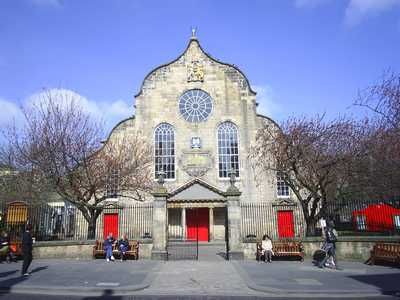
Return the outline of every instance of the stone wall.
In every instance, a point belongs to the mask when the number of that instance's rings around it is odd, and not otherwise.
[[[38,242],[34,244],[33,255],[35,259],[40,259],[57,258],[68,259],[85,260],[92,259],[92,251],[95,241],[89,241],[60,241]],[[151,259],[151,252],[153,245],[151,240],[143,240],[139,242],[139,259]]]
[[[93,246],[95,242],[93,241],[51,241],[49,242],[38,242],[34,244],[33,253],[34,259],[53,258],[62,258],[82,260],[92,259],[92,252]]]
[[[376,242],[395,242],[400,243],[400,236],[388,237],[380,237],[341,237],[336,245],[337,247],[336,252],[338,259],[356,259],[364,261],[370,257],[370,252]],[[320,248],[322,244],[322,238],[306,238],[302,240],[306,257],[311,258],[314,252]],[[256,251],[256,244],[253,240],[252,242],[248,241],[248,242],[243,243],[243,247],[244,255],[245,259],[254,260]]]

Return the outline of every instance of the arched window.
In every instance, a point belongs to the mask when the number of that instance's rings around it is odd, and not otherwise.
[[[160,171],[164,171],[166,179],[175,179],[175,151],[174,130],[171,124],[163,123],[158,125],[155,131],[155,178],[157,178]]]
[[[229,177],[230,170],[234,171],[236,177],[239,177],[239,165],[238,142],[238,132],[236,126],[231,122],[223,122],[218,128],[218,151],[219,173],[219,178],[225,178]]]

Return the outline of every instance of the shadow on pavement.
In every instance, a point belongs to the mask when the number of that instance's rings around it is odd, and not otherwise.
[[[44,266],[42,267],[38,267],[34,269],[30,272],[31,274],[44,270],[48,269],[48,266]]]
[[[29,280],[29,276],[23,276],[19,275],[18,277],[15,277],[0,281],[0,297],[1,297],[9,293],[10,293],[12,287],[15,285],[25,281]],[[15,270],[11,271],[0,273],[0,277],[5,277],[16,273],[20,271],[21,270]],[[42,267],[38,267],[32,270],[31,273],[38,272],[44,270],[48,268],[48,266],[44,266]]]
[[[82,300],[86,300],[103,299],[121,300],[124,298],[121,296],[113,296],[114,291],[110,289],[106,289],[101,296],[97,296],[89,297],[82,298]]]
[[[374,286],[380,289],[381,293],[384,295],[391,295],[400,296],[400,285],[399,287],[400,279],[400,273],[395,274],[380,274],[358,275],[352,275],[348,277],[366,284]]]
[[[0,274],[0,278],[9,276],[10,275],[14,274],[20,270],[12,270],[14,271],[1,272]]]

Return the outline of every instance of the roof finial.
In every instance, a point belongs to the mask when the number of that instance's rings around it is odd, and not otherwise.
[[[197,39],[196,34],[196,29],[197,31],[196,27],[192,27],[191,30],[191,39]]]

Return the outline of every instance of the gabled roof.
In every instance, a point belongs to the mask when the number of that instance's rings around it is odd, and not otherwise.
[[[180,55],[175,59],[165,64],[163,64],[153,69],[147,74],[142,82],[139,92],[134,96],[135,98],[141,95],[142,93],[143,87],[146,81],[151,75],[153,72],[157,71],[157,70],[170,65],[174,63],[180,59],[187,52],[190,47],[191,43],[197,43],[198,46],[201,51],[211,60],[217,63],[231,67],[235,69],[243,76],[247,83],[248,89],[249,87],[250,92],[256,95],[256,93],[251,87],[248,79],[244,73],[236,66],[232,64],[226,63],[218,60],[214,58],[206,52],[204,51],[199,42],[197,38],[193,37],[192,37],[189,42],[186,48],[181,55]]]
[[[168,201],[185,201],[214,200],[225,201],[225,192],[197,178],[183,185],[175,190],[169,194]]]

